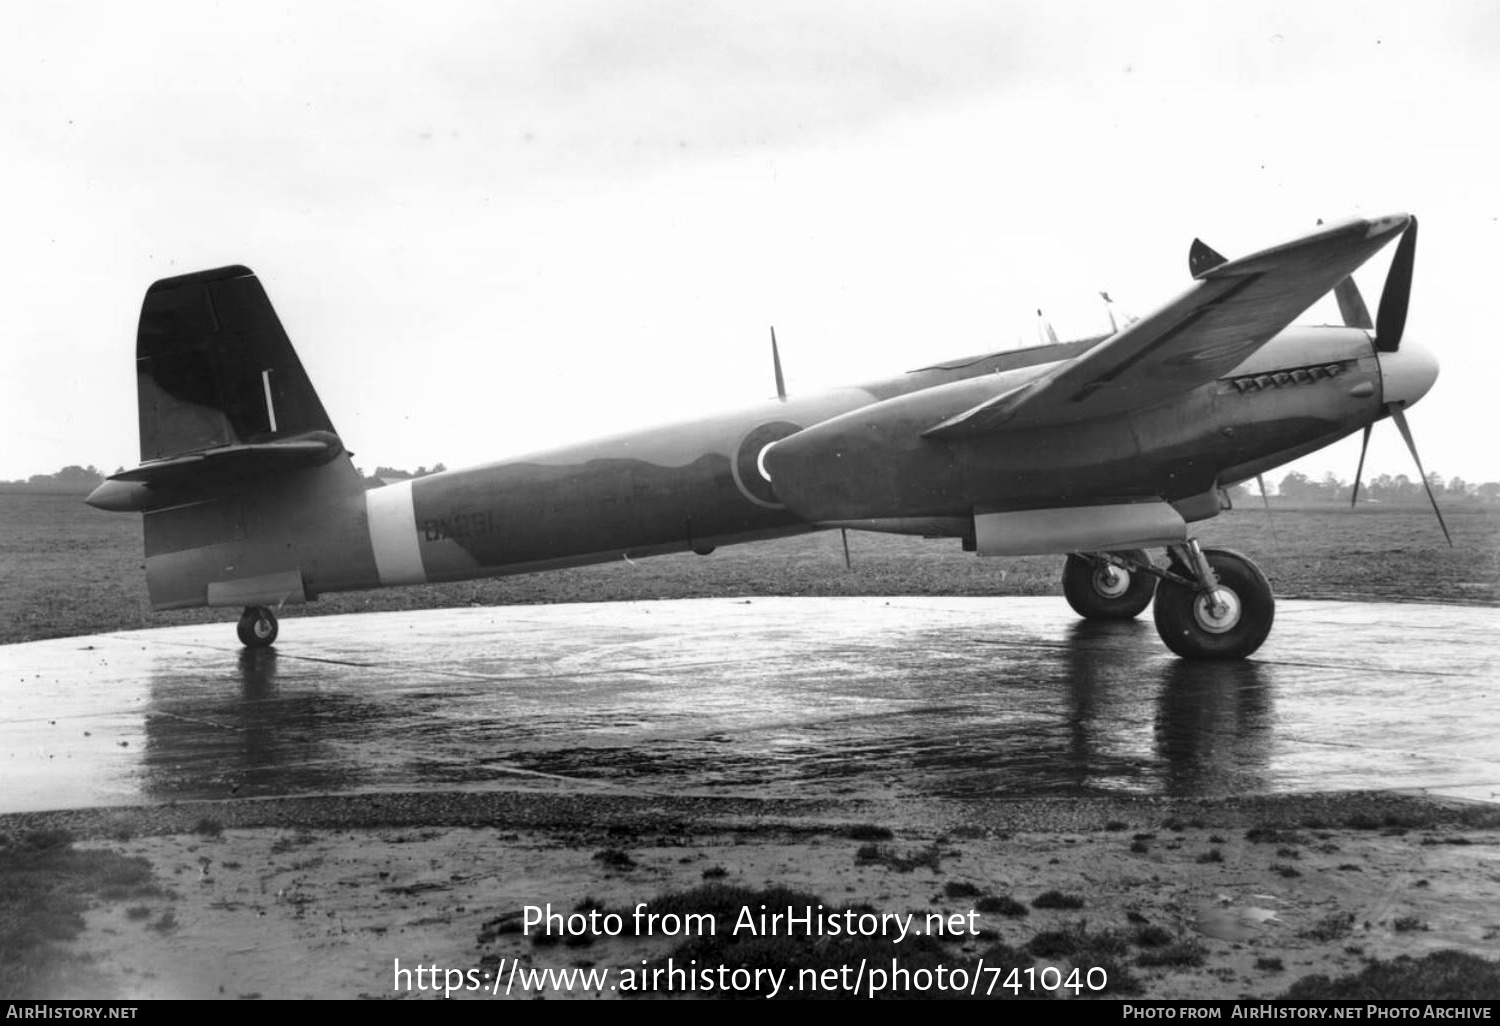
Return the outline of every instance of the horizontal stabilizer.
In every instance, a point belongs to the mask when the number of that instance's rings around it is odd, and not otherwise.
[[[232,469],[237,475],[248,476],[264,471],[322,465],[344,452],[338,437],[328,433],[318,432],[301,438],[262,443],[232,445],[151,462],[113,476],[111,480],[135,481],[151,484],[164,484],[206,471]]]
[[[341,441],[330,432],[314,432],[302,437],[272,442],[232,445],[150,462],[109,477],[85,501],[94,507],[114,511],[144,511],[180,501],[181,493],[165,491],[179,485],[194,484],[200,492],[208,489],[214,481],[230,475],[240,479],[326,464],[344,452]]]

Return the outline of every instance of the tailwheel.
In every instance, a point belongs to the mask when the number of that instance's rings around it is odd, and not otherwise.
[[[1141,567],[1151,565],[1147,554],[1140,549],[1108,554],[1130,565],[1124,566],[1097,555],[1070,554],[1067,558],[1063,574],[1063,590],[1069,605],[1082,617],[1089,620],[1124,620],[1134,618],[1150,604],[1156,587],[1156,578]]]
[[[1171,650],[1186,659],[1227,660],[1244,658],[1257,650],[1269,634],[1274,616],[1274,601],[1269,582],[1257,566],[1247,558],[1230,550],[1200,549],[1195,540],[1171,551],[1173,576],[1164,579],[1156,589],[1154,616],[1159,634]]]
[[[276,639],[279,630],[277,618],[274,612],[267,607],[253,606],[245,609],[238,623],[237,632],[241,643],[249,648],[269,647]]]

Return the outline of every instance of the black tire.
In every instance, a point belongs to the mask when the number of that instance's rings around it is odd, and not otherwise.
[[[1082,618],[1090,620],[1128,620],[1136,617],[1151,603],[1157,580],[1156,576],[1141,570],[1126,570],[1104,562],[1075,554],[1067,557],[1063,574],[1063,591],[1069,604]],[[1114,553],[1138,564],[1150,563],[1147,555],[1142,549]]]
[[[1207,600],[1197,588],[1164,579],[1155,592],[1154,617],[1160,637],[1174,653],[1186,659],[1211,660],[1243,659],[1258,649],[1270,632],[1274,617],[1274,600],[1268,580],[1256,565],[1241,554],[1227,550],[1207,549],[1204,554],[1230,604],[1224,615],[1216,618]],[[1192,575],[1174,561],[1174,570],[1187,576]]]
[[[248,607],[243,613],[238,623],[237,630],[239,639],[246,648],[264,648],[273,644],[279,632],[279,625],[274,612],[266,607]]]

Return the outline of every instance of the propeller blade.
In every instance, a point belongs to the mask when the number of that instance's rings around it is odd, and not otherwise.
[[[1389,409],[1391,415],[1403,437],[1415,461],[1425,489],[1446,539],[1451,547],[1453,546],[1450,534],[1443,519],[1441,512],[1426,476],[1404,413],[1399,406],[1392,405]]]
[[[1418,223],[1413,215],[1401,239],[1389,270],[1377,313],[1375,347],[1380,352],[1394,352],[1398,350],[1405,324],[1411,287]]]
[[[787,398],[779,353],[773,325],[770,329],[773,356],[774,372],[778,399],[784,402]]]
[[[1226,258],[1210,247],[1199,238],[1195,238],[1190,246],[1189,259],[1189,268],[1191,276],[1195,279],[1201,278],[1216,267],[1226,262]]]
[[[1356,505],[1361,481],[1363,464],[1365,460],[1368,444],[1371,435],[1372,425],[1368,424],[1364,426],[1361,450],[1351,497],[1351,510]]]
[[[1045,343],[1050,343],[1054,344],[1058,342],[1058,337],[1051,323],[1046,318],[1041,309],[1037,309],[1039,335]]]
[[[1272,535],[1273,547],[1279,551],[1279,538],[1276,531],[1274,519],[1269,501],[1268,492],[1262,475],[1257,473],[1256,478]]]
[[[1106,291],[1101,290],[1099,293],[1105,305],[1107,314],[1109,318],[1112,333],[1118,333],[1119,327],[1115,314],[1112,300]]]
[[[1366,305],[1356,284],[1351,276],[1344,279],[1333,289],[1342,318],[1345,326],[1369,330],[1374,327]]]

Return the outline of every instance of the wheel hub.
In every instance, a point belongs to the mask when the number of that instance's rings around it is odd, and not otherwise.
[[[1238,595],[1232,590],[1219,585],[1209,591],[1200,593],[1194,601],[1193,610],[1195,620],[1199,627],[1208,633],[1217,634],[1227,633],[1239,624],[1242,608]]]
[[[1100,596],[1111,599],[1117,598],[1126,593],[1130,585],[1130,574],[1113,564],[1105,563],[1098,567],[1093,574],[1092,582],[1095,590]]]

